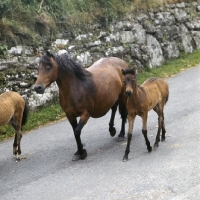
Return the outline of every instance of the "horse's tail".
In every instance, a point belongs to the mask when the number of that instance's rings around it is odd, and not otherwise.
[[[169,93],[168,93],[165,101],[165,105],[167,102],[169,97]]]
[[[22,122],[22,126],[24,126],[26,124],[28,117],[29,110],[26,102],[25,101],[25,105],[23,113]]]
[[[126,123],[127,122],[127,118],[128,114],[126,107],[122,106],[119,102],[119,112],[121,116],[121,117],[125,122]]]

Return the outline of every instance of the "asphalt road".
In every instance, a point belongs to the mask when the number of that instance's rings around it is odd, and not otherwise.
[[[65,120],[25,133],[22,139],[22,156],[28,157],[15,164],[15,159],[12,155],[12,148],[13,138],[0,143],[0,200],[11,200],[15,199],[24,200],[118,200],[126,199],[143,200],[200,200],[200,81],[200,66],[196,66],[166,80],[168,81],[170,90],[169,100],[165,108],[166,142],[160,142],[159,148],[148,153],[141,130],[142,125],[141,118],[137,117],[134,128],[134,135],[132,140],[128,163],[122,161],[126,144],[126,141],[120,143],[116,142],[116,136],[111,139],[108,129],[108,125],[110,113],[103,117],[98,119],[90,119],[82,132],[82,139],[86,146],[88,156],[85,160],[75,162],[71,161],[73,155],[76,149],[76,145],[71,126],[67,120]],[[155,140],[157,129],[157,115],[151,110],[148,120],[148,134],[152,147]],[[118,132],[121,123],[119,114],[117,114],[115,124]]]

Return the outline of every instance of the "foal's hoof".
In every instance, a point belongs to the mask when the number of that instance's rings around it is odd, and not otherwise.
[[[77,161],[81,159],[82,160],[84,160],[87,156],[87,151],[84,149],[82,150],[83,152],[81,155],[76,152],[73,157],[72,160],[73,161]]]
[[[116,131],[115,127],[110,127],[109,130],[111,137],[115,136],[116,132]]]
[[[119,137],[118,135],[117,142],[121,142],[124,141],[124,137]]]
[[[124,162],[128,161],[128,157],[124,156],[123,158],[123,162]]]
[[[147,151],[151,152],[152,151],[152,147],[150,146],[146,148],[149,150]]]

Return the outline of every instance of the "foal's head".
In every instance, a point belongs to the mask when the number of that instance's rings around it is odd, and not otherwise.
[[[124,77],[123,81],[126,87],[126,94],[129,96],[131,96],[133,92],[134,88],[137,83],[136,82],[136,74],[135,69],[122,69],[122,73]]]

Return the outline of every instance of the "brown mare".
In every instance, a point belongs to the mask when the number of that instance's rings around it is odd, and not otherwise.
[[[15,130],[15,137],[13,145],[13,153],[16,157],[18,161],[20,159],[19,156],[21,154],[21,150],[20,143],[22,136],[22,127],[27,121],[28,113],[28,109],[24,100],[21,95],[16,92],[10,91],[11,92],[6,92],[0,95],[0,126],[5,125],[3,124],[8,124],[12,125]]]
[[[124,76],[124,80],[123,81],[126,87],[126,93],[128,97],[127,101],[128,121],[129,125],[128,132],[127,145],[123,159],[123,161],[128,161],[128,155],[130,151],[130,146],[135,117],[138,115],[142,118],[142,124],[143,122],[142,130],[146,143],[148,151],[151,152],[152,148],[148,139],[147,134],[147,123],[148,113],[152,108],[158,115],[158,129],[154,147],[158,147],[160,140],[160,132],[162,128],[162,134],[161,141],[165,141],[165,133],[166,133],[164,121],[164,106],[168,99],[169,93],[168,85],[164,79],[158,78],[151,78],[147,80],[140,86],[137,85],[136,78],[136,74],[134,69],[127,69],[121,71]]]
[[[82,129],[90,117],[97,118],[104,116],[111,108],[112,111],[109,126],[110,135],[114,136],[116,132],[114,125],[114,119],[118,104],[119,104],[119,110],[122,120],[121,130],[117,139],[124,138],[125,130],[125,124],[127,116],[125,88],[122,81],[123,77],[121,73],[121,69],[127,69],[128,67],[126,63],[122,60],[114,57],[107,58],[103,58],[94,63],[92,66],[86,69],[84,68],[73,60],[66,54],[56,55],[47,51],[46,54],[41,57],[38,70],[38,76],[34,88],[37,93],[43,94],[46,88],[55,81],[59,88],[59,96],[60,104],[73,129],[77,145],[77,150],[72,159],[73,160],[85,159],[87,156],[87,151],[83,147],[80,136]],[[76,118],[80,116],[80,119],[78,123]]]

